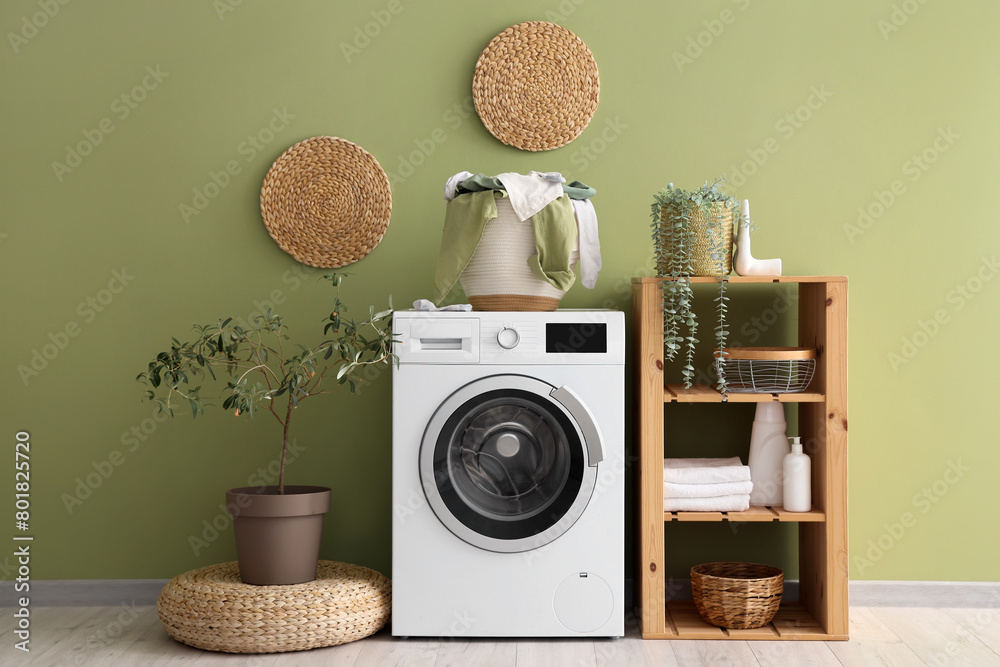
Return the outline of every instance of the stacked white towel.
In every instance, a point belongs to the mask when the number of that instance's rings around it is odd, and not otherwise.
[[[749,467],[743,465],[739,457],[723,458],[664,459],[664,511],[743,511],[749,508],[749,499],[752,486]]]

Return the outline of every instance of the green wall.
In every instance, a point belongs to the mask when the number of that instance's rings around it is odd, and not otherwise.
[[[605,267],[595,291],[574,287],[563,306],[629,308],[629,278],[651,273],[648,210],[654,191],[670,182],[690,188],[725,172],[754,207],[756,255],[783,257],[786,274],[846,274],[850,281],[850,526],[852,579],[998,581],[994,470],[999,469],[994,382],[1000,371],[990,334],[1000,326],[997,225],[991,196],[999,177],[998,4],[896,1],[829,3],[734,1],[617,3],[578,0],[489,3],[400,1],[133,3],[8,0],[1,5],[3,216],[0,222],[0,292],[4,315],[0,412],[7,461],[0,496],[11,504],[15,433],[31,433],[32,578],[155,578],[235,557],[230,531],[219,507],[225,488],[242,485],[277,456],[278,428],[221,413],[157,423],[134,378],[151,355],[199,324],[277,304],[295,331],[319,338],[331,293],[270,240],[259,217],[258,190],[270,163],[289,145],[317,134],[343,137],[366,147],[394,177],[392,220],[381,246],[351,268],[344,298],[357,306],[407,303],[430,294],[444,208],[440,186],[455,171],[557,170],[597,187]],[[601,67],[601,103],[587,131],[565,148],[536,155],[504,147],[468,112],[474,61],[492,36],[513,23],[536,19],[556,21],[580,35]],[[317,400],[298,416],[294,435],[303,449],[289,469],[292,482],[333,486],[335,507],[327,519],[322,556],[390,571],[390,381],[386,372],[355,398],[343,392]],[[755,332],[769,338],[788,326],[763,320],[774,296],[753,291],[734,316],[733,329],[748,344]],[[759,537],[778,561],[789,540],[766,532]],[[219,189],[206,186],[232,160],[240,170]],[[0,553],[0,572],[11,579],[13,557]],[[66,156],[81,141],[85,157]],[[195,553],[190,536],[209,542]],[[185,217],[180,205],[205,207]]]

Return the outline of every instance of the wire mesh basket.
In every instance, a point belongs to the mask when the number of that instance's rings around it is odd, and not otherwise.
[[[816,350],[812,348],[784,347],[757,347],[755,348],[727,348],[724,355],[719,349],[715,351],[715,363],[717,373],[726,380],[728,391],[736,393],[799,393],[807,390],[813,378],[816,366]]]

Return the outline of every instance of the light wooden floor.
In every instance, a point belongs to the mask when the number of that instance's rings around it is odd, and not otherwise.
[[[4,609],[0,621],[0,665],[70,666],[247,665],[252,667],[342,665],[423,665],[441,667],[452,665],[526,666],[599,665],[617,666],[648,665],[820,666],[891,665],[942,665],[1000,666],[1000,610],[876,607],[851,609],[851,640],[847,642],[776,642],[642,641],[633,622],[623,640],[394,640],[385,630],[365,640],[340,646],[295,653],[243,656],[200,651],[170,640],[160,625],[154,607],[43,607],[31,609],[31,651],[27,654],[14,649],[12,609]]]

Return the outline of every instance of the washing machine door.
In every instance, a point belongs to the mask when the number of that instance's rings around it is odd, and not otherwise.
[[[539,548],[563,535],[583,513],[593,493],[597,477],[597,465],[603,458],[603,437],[593,416],[571,387],[556,387],[535,378],[518,375],[496,375],[473,381],[449,396],[433,415],[423,437],[420,454],[420,476],[425,495],[438,518],[452,533],[476,547],[497,552],[518,552]]]

